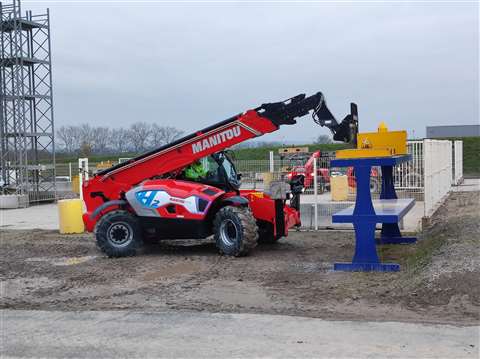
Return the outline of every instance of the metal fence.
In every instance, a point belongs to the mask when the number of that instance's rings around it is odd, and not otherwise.
[[[331,168],[330,163],[334,157],[334,153],[323,155],[317,153],[317,158],[307,157],[300,159],[288,159],[272,156],[268,159],[262,160],[239,160],[235,161],[238,172],[242,174],[242,189],[254,189],[260,191],[268,191],[269,182],[277,180],[287,181],[294,175],[303,175],[305,179],[305,191],[302,197],[302,222],[304,227],[313,229],[334,226],[331,221],[332,214],[353,204],[356,196],[356,182],[353,168]],[[426,217],[431,216],[450,190],[451,182],[458,183],[463,176],[462,159],[462,141],[417,140],[408,142],[408,152],[412,157],[411,161],[399,165],[394,168],[394,180],[398,198],[415,198],[418,204],[425,207],[420,212]],[[72,190],[71,181],[79,172],[78,163],[57,164],[57,181],[60,185],[58,194],[60,198],[69,198],[76,195]],[[339,201],[332,200],[331,183],[332,176],[343,176],[347,178],[347,197]],[[381,190],[381,169],[374,167],[371,174],[371,183],[370,187],[372,198],[379,198]],[[91,174],[109,164],[90,162],[88,167]],[[344,226],[335,224],[335,228]]]

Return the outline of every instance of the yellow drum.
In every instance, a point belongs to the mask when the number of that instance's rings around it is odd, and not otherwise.
[[[273,181],[273,173],[269,172],[263,172],[262,174],[263,184],[264,182],[264,187],[265,189],[269,187],[271,182]]]
[[[84,233],[84,225],[82,217],[83,211],[83,204],[81,199],[69,199],[58,201],[59,225],[59,232],[63,234]]]
[[[330,182],[332,201],[346,201],[348,197],[348,181],[347,176],[343,175],[341,176],[334,176],[330,177]]]

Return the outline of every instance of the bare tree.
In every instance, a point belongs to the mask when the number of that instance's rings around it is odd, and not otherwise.
[[[163,134],[164,144],[167,144],[172,142],[176,140],[182,136],[184,132],[174,127],[166,126],[168,127],[161,127],[162,131],[161,131]]]
[[[150,147],[158,147],[172,142],[179,138],[184,132],[173,127],[167,126],[168,127],[159,126],[156,124],[151,124],[151,130]]]
[[[94,135],[95,129],[88,124],[81,124],[78,129],[79,135],[79,140],[80,148],[88,148],[90,152],[93,148],[94,146]]]
[[[144,151],[147,147],[148,142],[149,144],[150,134],[150,127],[148,123],[144,122],[136,122],[129,127],[128,133],[128,137],[132,146],[134,151],[138,153],[139,152]]]
[[[120,154],[125,152],[131,147],[129,135],[128,131],[123,128],[122,128],[111,129],[109,139],[110,137],[110,146],[114,152]]]
[[[331,144],[333,142],[329,135],[319,135],[316,140],[315,143],[320,144]]]
[[[66,153],[72,153],[80,148],[80,132],[78,126],[61,126],[57,131],[56,136],[60,143],[61,149],[62,147]]]
[[[96,153],[106,153],[108,148],[110,144],[110,137],[111,130],[107,127],[95,127],[92,136],[92,140],[93,148]]]
[[[100,154],[104,154],[113,151],[120,154],[130,150],[137,152],[143,151],[150,147],[157,147],[174,141],[182,135],[184,132],[173,127],[163,127],[156,124],[150,125],[145,122],[136,122],[126,129],[120,127],[113,129],[106,127],[97,127],[86,124],[82,124],[75,126],[62,126],[57,131],[57,140],[60,148],[69,153],[78,152],[84,155],[95,153]]]

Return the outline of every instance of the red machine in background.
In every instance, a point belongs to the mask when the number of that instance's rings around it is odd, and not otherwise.
[[[86,209],[83,219],[88,231],[94,231],[98,245],[108,256],[115,257],[134,255],[145,238],[168,239],[205,238],[213,234],[220,253],[236,256],[243,255],[257,245],[257,240],[274,241],[288,234],[288,229],[300,225],[300,194],[303,188],[303,178],[299,176],[292,178],[288,187],[279,182],[266,193],[249,190],[240,190],[241,175],[237,173],[234,164],[224,149],[255,137],[278,130],[280,126],[296,124],[296,119],[311,112],[315,122],[330,129],[336,141],[355,142],[358,129],[357,105],[351,103],[351,113],[338,123],[327,107],[321,92],[309,97],[302,94],[282,102],[268,103],[242,113],[130,160],[99,172],[83,184],[83,193]],[[185,175],[185,168],[205,157],[208,170],[206,176],[196,181],[188,180]]]
[[[317,181],[320,193],[329,188],[330,184],[331,169],[330,168],[330,156],[325,156],[322,161],[322,155],[321,151],[314,151],[312,154],[304,165],[294,166],[287,175],[288,180],[297,177],[303,177],[304,184],[305,188],[312,188],[314,184],[314,161],[317,160]],[[371,192],[377,192],[379,188],[379,172],[376,168],[372,168],[371,173],[371,177],[370,188]],[[356,182],[353,167],[347,167],[345,174],[348,179],[348,184],[351,189],[356,189]]]

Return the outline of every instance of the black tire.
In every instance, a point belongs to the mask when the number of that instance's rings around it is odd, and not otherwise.
[[[278,240],[282,237],[276,237],[274,234],[273,225],[270,223],[261,223],[259,224],[258,225],[258,231],[259,235],[258,239],[258,243],[265,243],[272,244],[278,242]]]
[[[95,228],[95,234],[98,247],[109,257],[123,257],[135,255],[137,250],[143,245],[141,230],[137,218],[129,212],[122,210],[118,210],[107,213],[100,219]]]
[[[217,213],[214,220],[214,236],[217,247],[222,254],[233,256],[244,256],[257,245],[258,235],[258,228],[254,217],[248,207],[239,207],[227,206],[220,209]]]

